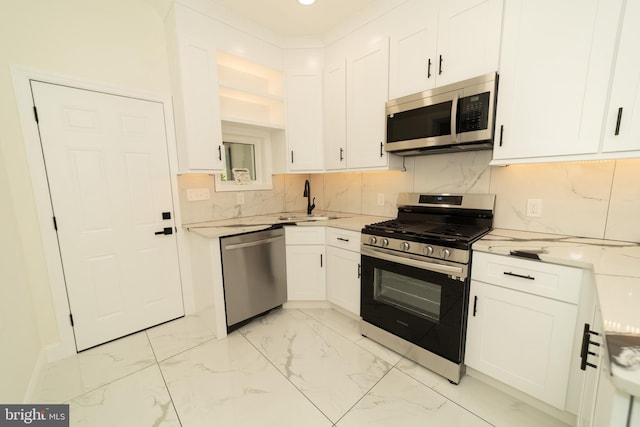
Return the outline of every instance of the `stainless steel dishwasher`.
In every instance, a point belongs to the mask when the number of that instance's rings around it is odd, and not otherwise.
[[[220,238],[223,277],[227,326],[228,332],[243,325],[245,321],[253,318],[283,304],[287,299],[286,265],[284,228],[276,226],[269,229]]]

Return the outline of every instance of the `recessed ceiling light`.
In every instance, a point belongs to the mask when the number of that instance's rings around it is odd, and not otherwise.
[[[316,1],[314,0],[298,0],[299,3],[303,5],[311,5]]]

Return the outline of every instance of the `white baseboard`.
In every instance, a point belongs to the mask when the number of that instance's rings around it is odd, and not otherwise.
[[[466,374],[475,378],[533,407],[569,425],[576,425],[576,415],[566,411],[563,411],[533,397],[512,387],[467,366],[466,369]]]
[[[333,308],[333,304],[327,301],[289,301],[283,304],[283,308],[288,309],[303,309],[324,308]]]
[[[35,363],[25,395],[23,401],[24,404],[35,403],[39,403],[34,401],[35,395],[38,385],[43,369],[48,362],[47,357],[47,348],[42,348]]]

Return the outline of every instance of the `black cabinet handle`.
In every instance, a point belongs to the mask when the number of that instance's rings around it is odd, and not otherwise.
[[[511,272],[503,272],[504,275],[506,275],[521,278],[529,280],[535,280],[535,277],[528,275],[522,275]]]
[[[614,135],[617,136],[619,135],[620,130],[621,120],[623,109],[621,106],[618,110],[618,112],[616,126]]]
[[[171,227],[165,227],[162,231],[158,231],[153,234],[157,235],[169,235],[173,234],[173,228]]]
[[[431,64],[432,66],[431,58],[428,59],[428,64],[427,77],[430,78],[431,76]]]
[[[358,279],[362,278],[361,277],[361,265],[359,262],[358,267]]]
[[[218,157],[221,162],[222,159],[222,153],[221,153],[222,151],[221,146],[218,146],[218,152],[219,156]]]
[[[320,266],[322,269],[323,265],[323,254],[320,254]]]
[[[503,144],[503,137],[504,125],[501,125],[500,128],[500,133],[499,146],[501,147]]]
[[[473,314],[473,317],[475,317],[477,312],[477,305],[478,297],[476,296],[474,296]]]
[[[349,242],[349,239],[344,238],[340,237],[338,237],[337,240],[347,242]]]
[[[383,157],[383,142],[380,142],[380,157]]]
[[[442,67],[443,59],[442,55],[439,55],[439,75],[441,75],[443,71]]]
[[[294,161],[294,153],[292,149],[291,154],[291,162],[293,165]]]
[[[591,341],[591,335],[599,336],[600,334],[594,331],[590,330],[590,326],[587,322],[584,325],[580,356],[581,360],[580,369],[585,371],[587,367],[597,368],[597,365],[588,362],[588,355],[597,356],[594,352],[589,351],[589,347],[592,345],[600,348],[600,343]]]
[[[340,153],[339,160],[342,162],[344,160],[343,153],[344,152],[343,148],[340,148]]]

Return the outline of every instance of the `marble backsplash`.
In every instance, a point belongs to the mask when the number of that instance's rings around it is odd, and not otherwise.
[[[640,194],[640,186],[636,184],[640,175],[640,159],[610,161],[498,166],[489,166],[491,151],[411,157],[405,159],[406,171],[278,175],[273,176],[273,191],[243,191],[245,204],[238,204],[237,192],[215,192],[212,175],[184,175],[179,177],[182,223],[190,223],[287,211],[305,211],[307,201],[303,196],[304,180],[309,179],[317,211],[326,210],[392,217],[396,215],[396,199],[399,192],[476,193],[496,193],[496,212],[494,227],[500,228],[640,242]],[[210,201],[186,202],[187,188],[208,188],[211,195]],[[526,205],[529,198],[542,199],[542,216],[538,218],[526,217]]]

